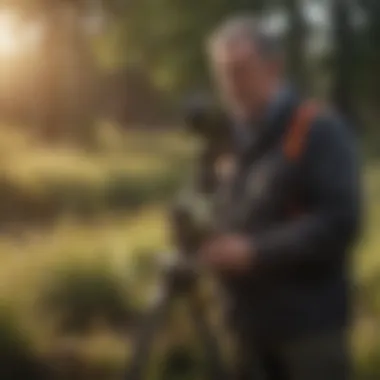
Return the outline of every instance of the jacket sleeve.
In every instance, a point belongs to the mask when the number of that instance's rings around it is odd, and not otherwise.
[[[303,158],[300,164],[307,191],[312,200],[312,205],[307,214],[297,219],[273,227],[257,236],[252,236],[252,241],[256,264],[267,266],[301,264],[305,262],[336,260],[336,255],[343,254],[353,241],[358,231],[360,216],[360,193],[358,163],[354,137],[348,127],[336,117],[331,115],[318,117],[311,127]]]

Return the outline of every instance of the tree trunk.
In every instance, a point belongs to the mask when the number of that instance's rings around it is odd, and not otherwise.
[[[94,141],[94,109],[93,105],[96,94],[96,70],[95,59],[92,53],[90,43],[86,35],[84,24],[82,9],[80,5],[67,2],[56,4],[45,9],[45,37],[39,78],[41,83],[42,99],[40,108],[39,123],[42,129],[42,133],[47,141],[59,141],[66,138],[86,145],[92,145]]]
[[[92,146],[95,141],[95,133],[94,129],[95,119],[95,111],[93,104],[95,93],[96,78],[94,57],[92,53],[89,39],[87,37],[84,25],[83,14],[80,8],[70,5],[65,9],[64,16],[64,27],[65,31],[64,40],[64,46],[65,50],[64,55],[66,63],[64,73],[64,103],[66,127],[67,128],[66,135],[71,139],[85,146]]]
[[[287,0],[287,8],[289,17],[290,25],[288,33],[288,66],[291,79],[294,81],[301,91],[307,89],[307,66],[305,57],[306,53],[305,42],[306,44],[307,27],[303,16],[302,3],[300,0]]]
[[[61,58],[61,26],[60,9],[56,6],[48,6],[44,11],[44,39],[42,49],[41,63],[38,74],[41,88],[41,102],[39,107],[38,124],[44,139],[48,141],[53,141],[58,139],[62,129],[62,121],[60,109],[61,99],[60,83],[61,79],[60,70]]]
[[[353,92],[355,87],[353,82],[355,69],[355,52],[353,46],[352,25],[351,25],[349,1],[345,0],[333,0],[332,7],[332,15],[334,30],[335,53],[334,80],[332,92],[333,101],[338,110],[356,126],[358,122],[356,112],[355,112]]]

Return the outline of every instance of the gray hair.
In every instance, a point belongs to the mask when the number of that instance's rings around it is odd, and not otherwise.
[[[229,18],[217,27],[208,39],[206,45],[209,52],[214,50],[216,46],[224,43],[235,42],[242,40],[250,41],[254,45],[258,52],[268,59],[279,58],[282,56],[284,51],[282,38],[277,34],[272,32],[266,27],[264,22],[256,17],[251,15],[240,15]]]

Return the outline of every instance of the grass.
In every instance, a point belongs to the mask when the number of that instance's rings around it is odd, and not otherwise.
[[[180,132],[166,133],[151,131],[144,133],[130,132],[127,137],[114,129],[104,126],[99,129],[108,131],[106,136],[102,137],[96,149],[90,152],[64,146],[59,147],[45,146],[15,128],[9,132],[0,131],[0,146],[5,145],[0,155],[0,229],[8,225],[17,226],[36,224],[49,225],[61,218],[62,214],[74,216],[81,219],[90,219],[98,215],[104,216],[107,212],[129,211],[132,207],[137,208],[159,201],[167,200],[179,184],[187,166],[187,158],[195,146],[185,140]]]
[[[0,316],[0,341],[12,346],[17,341],[26,340],[32,351],[43,362],[60,369],[61,375],[75,364],[85,373],[81,378],[95,379],[95,374],[104,373],[103,379],[117,379],[124,366],[124,359],[128,354],[128,347],[125,343],[129,333],[124,326],[117,326],[101,313],[93,312],[81,334],[65,332],[58,328],[59,321],[67,314],[67,305],[77,311],[90,299],[92,303],[84,309],[109,308],[108,299],[113,300],[117,315],[121,315],[131,305],[137,310],[142,307],[155,283],[154,258],[158,252],[170,248],[165,215],[165,193],[170,194],[166,182],[178,183],[186,172],[187,165],[194,146],[178,133],[131,133],[123,136],[113,129],[104,128],[102,143],[95,152],[83,152],[77,149],[44,147],[20,131],[0,131],[0,147],[4,146],[0,159],[0,169],[9,182],[0,181],[0,193],[4,191],[4,183],[12,184],[12,189],[22,189],[14,200],[15,205],[27,198],[35,209],[40,210],[46,197],[58,188],[64,193],[62,207],[56,209],[48,224],[43,226],[26,220],[23,228],[11,234],[6,229],[0,240]],[[357,284],[358,315],[353,335],[353,343],[360,373],[357,380],[372,380],[380,377],[380,371],[377,364],[380,354],[380,334],[378,324],[380,317],[380,256],[378,252],[380,245],[380,164],[373,160],[366,165],[365,177],[366,225],[363,238],[355,256],[355,276]],[[115,171],[121,181],[116,188],[117,197],[124,194],[127,199],[133,195],[140,199],[141,207],[137,209],[126,204],[119,210],[105,206],[84,220],[72,212],[65,212],[69,195],[81,191],[80,201],[92,198],[95,207],[110,188],[111,178],[115,178]],[[179,322],[167,336],[178,337],[177,331],[186,332],[186,323]],[[162,180],[160,186],[134,179],[152,177]],[[55,311],[46,311],[43,305],[50,302],[53,293]],[[5,333],[14,330],[14,339],[10,342]],[[162,356],[163,346],[158,345],[156,357]],[[13,219],[11,213],[4,216],[8,225]],[[189,342],[192,336],[191,332],[185,334]],[[115,205],[124,204],[122,198]],[[73,378],[67,372],[64,378]],[[8,195],[15,195],[13,190]],[[134,188],[128,187],[131,182]]]

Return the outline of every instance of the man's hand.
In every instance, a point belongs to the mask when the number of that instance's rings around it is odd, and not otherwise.
[[[200,250],[200,256],[205,265],[216,271],[234,274],[246,273],[251,268],[254,261],[254,253],[250,239],[242,235],[225,235],[219,236],[206,243]]]

